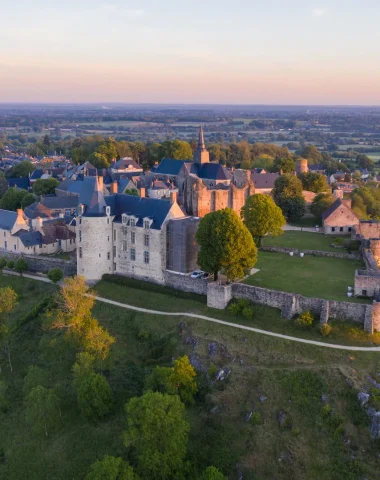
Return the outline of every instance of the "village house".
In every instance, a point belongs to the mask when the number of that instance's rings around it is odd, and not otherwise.
[[[322,221],[324,233],[336,235],[343,234],[351,234],[355,226],[359,225],[359,219],[351,209],[351,200],[346,200],[339,198],[322,214]]]

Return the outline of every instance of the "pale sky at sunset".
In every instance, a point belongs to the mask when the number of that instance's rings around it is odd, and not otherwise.
[[[67,0],[63,1],[31,0],[0,0],[0,102],[87,102],[305,104],[347,104],[380,105],[380,0],[337,0],[311,2],[303,0],[126,0]]]

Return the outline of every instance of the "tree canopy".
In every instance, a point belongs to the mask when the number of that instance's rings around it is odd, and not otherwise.
[[[33,194],[29,193],[25,190],[12,187],[5,193],[0,201],[0,208],[7,210],[15,211],[21,208],[23,209],[35,202],[37,200]]]
[[[134,397],[126,404],[127,428],[124,439],[126,447],[131,447],[135,448],[138,465],[137,471],[145,480],[168,480],[178,478],[177,474],[182,471],[188,440],[189,424],[185,418],[185,408],[178,395],[169,395],[156,392],[148,392],[140,397]]]
[[[313,215],[320,221],[322,215],[325,210],[332,205],[336,199],[331,193],[319,193],[314,199],[310,207],[310,210]]]
[[[281,208],[283,215],[291,221],[295,221],[301,219],[305,211],[305,201],[302,194],[303,188],[301,180],[293,175],[285,174],[280,177],[276,180],[274,189],[273,190],[273,197],[277,205]]]
[[[268,234],[274,236],[282,235],[283,231],[282,228],[286,223],[285,219],[280,208],[276,205],[271,196],[263,194],[255,194],[247,199],[246,203],[241,212],[244,223],[250,232],[257,245],[261,247],[261,242],[263,237]]]
[[[257,260],[257,248],[249,231],[237,214],[231,209],[228,208],[210,213],[201,219],[198,230],[196,234],[196,238],[200,248],[198,255],[198,264],[204,270],[214,274],[214,279],[217,280],[218,276],[218,272],[223,271],[227,278],[233,280],[243,277],[245,270],[253,267]]]
[[[375,185],[365,185],[367,186],[360,187],[354,190],[352,196],[352,207],[353,211],[357,214],[359,218],[363,219],[367,219],[380,220],[380,189]]]
[[[327,180],[326,176],[320,173],[316,172],[307,172],[301,174],[300,177],[304,190],[311,191],[317,193],[326,192],[330,190]]]
[[[59,185],[59,181],[53,177],[46,179],[37,179],[33,186],[33,192],[37,195],[43,195],[54,194],[55,192],[55,188]]]
[[[120,457],[115,457],[106,455],[102,460],[98,460],[91,466],[91,470],[85,478],[85,480],[138,480],[138,478],[135,474],[133,468],[126,462]]]
[[[9,169],[5,172],[5,176],[8,178],[24,177],[28,177],[36,168],[31,162],[27,161],[22,161]]]

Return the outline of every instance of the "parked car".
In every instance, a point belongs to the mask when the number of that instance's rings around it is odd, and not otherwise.
[[[191,274],[191,278],[202,278],[202,274],[203,275],[206,273],[200,270],[197,270],[195,271]]]
[[[210,275],[208,272],[204,272],[201,276],[200,278],[204,279],[208,279]]]

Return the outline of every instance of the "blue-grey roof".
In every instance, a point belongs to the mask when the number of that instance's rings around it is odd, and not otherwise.
[[[43,169],[37,169],[33,171],[30,177],[30,179],[35,180],[40,179],[42,177],[43,173]]]
[[[190,163],[190,161],[172,159],[170,158],[164,158],[155,170],[156,175],[157,174],[168,175],[178,175],[182,167],[185,163]]]
[[[65,191],[71,193],[75,194],[80,195],[82,188],[83,180],[81,179],[74,180],[66,179],[57,186],[56,189]]]
[[[78,206],[78,196],[47,196],[42,198],[40,203],[47,207],[51,209],[72,209]]]
[[[12,211],[4,210],[0,209],[0,228],[6,230],[11,230],[13,227],[16,221],[17,217],[17,213]]]
[[[25,232],[21,233],[18,235],[21,241],[25,247],[35,246],[38,245],[42,244],[42,236],[40,232],[39,232],[33,231],[35,232]]]
[[[128,157],[126,157],[119,159],[117,162],[112,165],[111,164],[111,168],[118,169],[124,169],[130,167],[128,166],[132,166],[135,169],[142,169],[132,158]]]
[[[115,215],[114,221],[121,221],[121,215],[124,213],[134,216],[138,218],[136,225],[139,226],[143,226],[143,219],[148,218],[153,219],[150,229],[161,229],[162,225],[170,211],[172,204],[169,200],[149,198],[123,194],[118,194],[116,195],[106,196],[105,198],[107,205],[111,207],[111,215]]]
[[[131,179],[127,177],[128,178],[121,178],[118,183],[118,193],[124,193],[125,190],[131,182],[132,182],[133,188],[137,189],[131,180]]]
[[[79,204],[85,205],[85,211],[84,216],[103,216],[106,214],[105,210],[106,204],[103,193],[100,188],[99,182],[97,177],[85,177],[82,183],[82,187],[79,198]]]
[[[8,179],[8,183],[9,187],[13,187],[15,186],[22,189],[26,189],[27,190],[30,186],[30,182],[29,177],[21,177],[19,178],[10,178]]]
[[[213,180],[231,180],[232,176],[225,167],[217,163],[205,163],[198,166],[198,174],[199,178]]]

